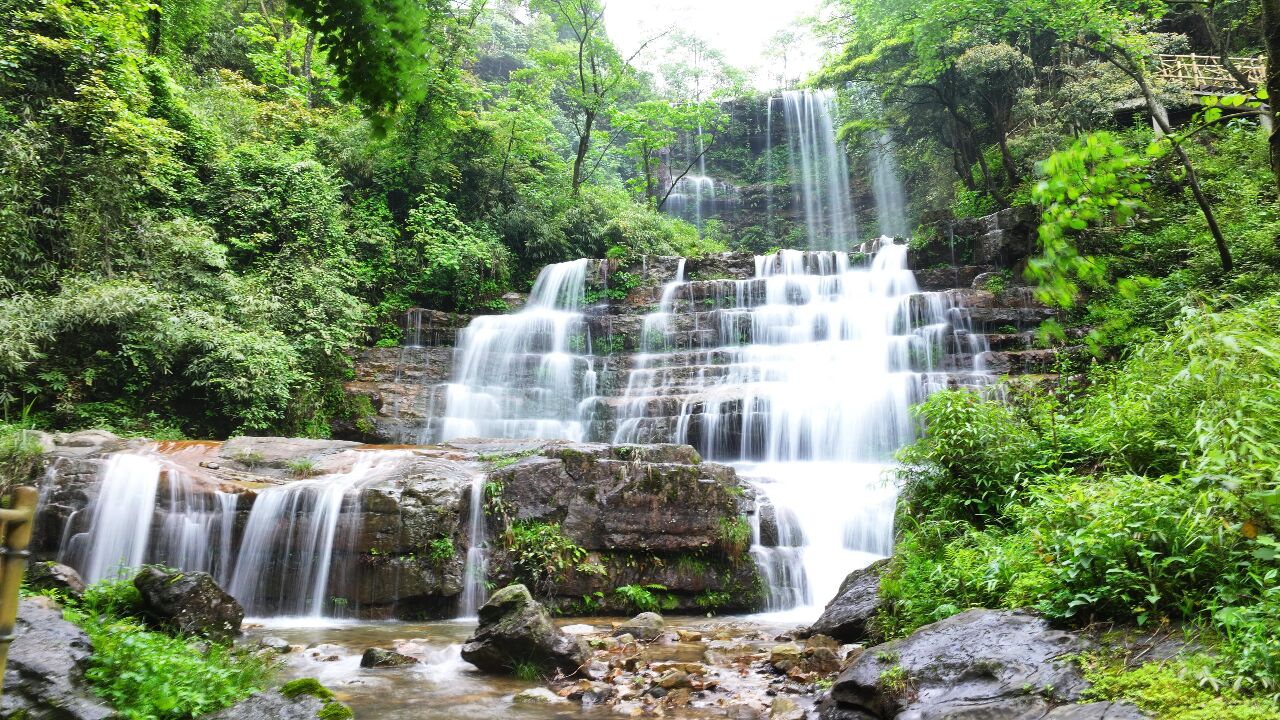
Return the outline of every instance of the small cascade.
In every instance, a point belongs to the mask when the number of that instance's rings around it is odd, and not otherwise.
[[[659,310],[646,318],[643,353],[636,358],[617,417],[615,442],[673,442],[694,444],[706,458],[732,463],[763,492],[771,521],[757,524],[752,553],[770,590],[768,609],[811,608],[832,597],[846,573],[892,552],[895,489],[891,481],[893,453],[913,438],[915,427],[908,408],[961,372],[980,383],[979,373],[962,361],[977,349],[964,309],[953,306],[950,293],[919,293],[902,244],[882,242],[869,265],[852,265],[846,253],[785,251],[757,258],[754,279],[668,283]]]
[[[686,175],[677,180],[664,206],[664,211],[694,224],[701,229],[706,220],[722,217],[725,212],[737,206],[740,201],[738,189],[704,174]]]
[[[477,617],[479,609],[486,599],[487,561],[485,545],[485,519],[484,512],[485,490],[487,475],[477,475],[472,483],[469,501],[469,543],[464,567],[463,588],[460,603],[460,619],[469,619]]]
[[[771,233],[773,229],[773,215],[774,211],[773,188],[774,177],[773,150],[773,97],[767,97],[765,101],[766,105],[765,150],[765,175],[764,180],[766,196],[766,218],[765,227],[766,233]]]
[[[249,615],[284,615],[320,617],[344,610],[350,602],[334,579],[352,579],[357,568],[343,560],[354,548],[354,542],[359,531],[360,490],[384,476],[412,453],[405,451],[350,452],[351,469],[307,480],[301,480],[260,491],[246,521],[233,575],[227,590],[241,602]]]
[[[547,266],[540,274],[525,307],[516,314],[478,317],[460,335],[455,357],[454,380],[447,388],[447,407],[441,422],[439,441],[464,437],[585,439],[587,423],[579,404],[595,394],[589,335],[582,315],[588,266],[586,259]]]
[[[793,191],[797,208],[802,210],[806,225],[809,248],[813,250],[847,250],[859,243],[857,224],[852,202],[847,155],[836,141],[833,114],[835,95],[833,91],[818,90],[784,91],[783,98],[786,118]]]
[[[76,568],[88,583],[115,577],[123,570],[152,562],[197,571],[207,571],[224,582],[230,574],[230,545],[239,495],[210,489],[156,451],[137,451],[117,453],[106,460],[95,497],[82,512],[88,514],[87,531],[64,536],[58,560]],[[82,526],[74,517],[67,528]]]
[[[901,180],[895,145],[891,134],[886,130],[879,133],[872,143],[871,171],[880,235],[892,238],[906,238],[910,232],[907,223],[905,195]]]

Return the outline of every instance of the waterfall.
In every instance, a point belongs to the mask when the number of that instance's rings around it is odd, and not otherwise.
[[[895,144],[890,133],[885,130],[880,132],[873,142],[871,160],[872,178],[880,235],[892,238],[906,238],[909,234],[906,213],[904,191],[900,177]]]
[[[833,114],[834,91],[804,90],[784,92],[783,97],[787,127],[793,189],[796,205],[802,210],[806,225],[809,248],[813,250],[847,250],[858,243],[856,217],[853,210],[847,156],[836,141]]]
[[[463,588],[460,605],[460,618],[469,619],[477,617],[479,608],[487,598],[487,559],[485,549],[485,525],[484,510],[485,490],[487,475],[478,475],[473,479],[469,501],[469,543],[464,567]]]
[[[765,173],[766,211],[765,234],[772,234],[773,222],[773,183],[774,179],[773,166],[773,144],[772,117],[773,97],[766,97],[765,156]]]
[[[674,283],[664,288],[662,306],[646,322],[645,352],[636,360],[619,413],[614,442],[670,441],[693,444],[709,459],[732,463],[762,491],[773,518],[771,538],[756,526],[752,552],[770,589],[769,610],[804,608],[807,613],[833,596],[845,574],[891,552],[896,492],[891,479],[893,453],[914,437],[910,405],[948,382],[947,371],[968,372],[956,359],[974,348],[965,310],[953,306],[945,293],[920,293],[906,262],[907,247],[885,242],[868,266],[852,266],[846,253],[785,251],[757,258],[753,279]],[[689,312],[673,314],[686,301]]]
[[[118,576],[121,571],[153,562],[195,571],[206,571],[225,581],[228,575],[230,553],[225,551],[233,531],[238,495],[211,490],[154,450],[115,453],[105,461],[95,497],[83,511],[89,516],[86,532],[67,534],[58,553],[59,561],[76,567],[88,583]],[[78,525],[73,517],[67,528]]]
[[[251,616],[271,614],[323,617],[328,609],[341,613],[349,604],[351,599],[332,593],[345,591],[331,586],[331,579],[351,577],[356,569],[339,559],[335,569],[335,557],[354,549],[355,536],[359,531],[360,490],[382,477],[409,455],[410,451],[350,452],[351,469],[307,480],[300,480],[260,491],[246,520],[234,573],[227,588]]]
[[[547,266],[539,275],[527,304],[520,312],[510,315],[477,317],[460,335],[455,357],[454,379],[447,389],[447,405],[441,428],[441,440],[465,437],[585,439],[586,423],[578,404],[594,393],[588,334],[582,315],[588,261],[584,259]]]

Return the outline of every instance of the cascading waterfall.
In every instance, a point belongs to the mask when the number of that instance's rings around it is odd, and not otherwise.
[[[660,330],[637,361],[619,412],[615,442],[669,441],[693,444],[708,458],[735,464],[766,495],[771,528],[756,527],[753,552],[770,589],[768,609],[807,608],[830,599],[847,573],[891,552],[895,489],[887,476],[894,452],[914,436],[909,406],[946,383],[938,365],[948,354],[941,349],[969,343],[963,309],[950,307],[943,293],[920,293],[906,262],[906,246],[886,243],[867,266],[851,266],[847,253],[785,251],[757,258],[754,279],[669,284],[653,325],[646,321],[646,335]],[[690,312],[673,315],[680,298],[687,300]]]
[[[238,495],[205,488],[158,452],[149,451],[114,453],[105,463],[95,499],[81,512],[89,514],[86,532],[65,536],[58,554],[59,561],[75,567],[88,582],[116,577],[122,570],[152,562],[197,571],[207,571],[223,582],[230,576],[230,544],[234,526]],[[79,525],[73,517],[67,528]]]
[[[905,204],[905,195],[900,177],[895,144],[890,133],[885,129],[879,133],[873,141],[871,158],[872,184],[876,201],[877,217],[881,235],[893,238],[905,238],[909,234]]]
[[[467,437],[585,439],[587,423],[579,403],[595,395],[595,373],[590,354],[590,343],[581,311],[589,262],[584,259],[547,266],[538,276],[527,305],[516,314],[478,317],[460,335],[455,357],[454,380],[447,389],[447,405],[439,440]]]
[[[791,162],[792,184],[797,206],[802,209],[806,225],[809,248],[813,250],[847,250],[858,243],[857,223],[853,207],[847,156],[836,140],[833,120],[834,92],[823,90],[784,91],[783,97]]]
[[[352,550],[354,537],[359,530],[359,491],[391,470],[410,453],[406,451],[352,452],[351,469],[313,479],[296,481],[260,492],[246,520],[235,569],[227,590],[242,603],[249,614],[275,613],[284,615],[322,617],[329,610],[341,610],[350,602],[345,596],[332,594],[331,578],[352,576],[354,567],[334,567],[335,558],[340,552]]]

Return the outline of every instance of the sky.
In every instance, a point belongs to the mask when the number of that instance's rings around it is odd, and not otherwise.
[[[606,26],[610,36],[625,56],[650,38],[673,26],[692,32],[723,52],[729,63],[745,71],[765,64],[762,53],[770,38],[801,17],[814,14],[822,0],[608,0],[606,4]],[[817,69],[818,58],[815,52],[807,59],[789,61],[788,75],[796,75],[795,69]],[[642,67],[654,66],[659,59],[652,54],[640,61]]]

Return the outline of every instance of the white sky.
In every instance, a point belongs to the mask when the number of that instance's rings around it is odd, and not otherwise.
[[[744,70],[750,70],[764,65],[762,54],[770,38],[802,17],[813,14],[820,6],[821,0],[606,0],[606,26],[610,36],[624,54],[629,54],[644,41],[673,26],[695,34],[723,52],[728,63]],[[815,44],[807,59],[789,59],[787,71],[789,76],[798,76],[818,67],[818,49]],[[655,65],[657,58],[651,53],[647,60],[640,63],[644,67]]]

